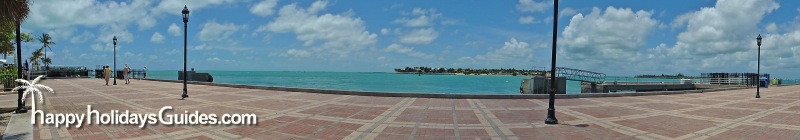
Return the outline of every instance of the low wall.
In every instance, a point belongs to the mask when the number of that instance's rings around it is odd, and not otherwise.
[[[661,83],[632,83],[630,84],[602,84],[602,89],[604,93],[608,93],[611,91],[618,91],[633,90],[638,92],[657,91],[667,91],[684,90],[688,90],[697,89],[694,84],[683,84]]]
[[[191,84],[238,88],[273,90],[279,91],[302,92],[329,94],[347,95],[370,96],[393,97],[406,97],[429,98],[440,98],[463,99],[547,99],[549,94],[458,94],[436,93],[413,93],[391,92],[352,91],[344,90],[317,89],[307,88],[278,87],[276,86],[261,86],[236,84],[201,82],[187,81]],[[557,94],[556,99],[579,98],[611,97],[634,96],[661,95],[678,94],[699,93],[732,90],[745,89],[748,87],[733,87],[731,88],[703,89],[697,90],[669,91],[642,92],[630,93],[593,93],[571,94]],[[176,80],[144,79],[147,80],[165,82],[183,83],[183,81]],[[191,89],[189,89],[189,93],[191,94]]]

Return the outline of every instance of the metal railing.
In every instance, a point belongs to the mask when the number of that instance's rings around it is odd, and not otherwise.
[[[603,73],[595,72],[584,70],[570,68],[560,67],[556,67],[556,76],[561,77],[565,77],[569,80],[594,83],[603,83],[605,79],[606,75]]]
[[[2,90],[10,90],[16,87],[17,82],[14,81],[17,79],[17,75],[15,74],[0,74],[0,83],[2,83],[4,89]]]

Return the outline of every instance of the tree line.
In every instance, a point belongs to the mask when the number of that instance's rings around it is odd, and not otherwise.
[[[633,77],[638,78],[657,78],[674,79],[681,79],[692,78],[696,78],[691,76],[686,76],[680,73],[673,75],[666,74],[656,75],[638,75]]]
[[[20,36],[22,42],[27,43],[37,42],[42,44],[42,46],[38,48],[31,53],[31,57],[28,59],[32,65],[37,66],[43,64],[47,67],[52,63],[52,59],[47,56],[47,51],[52,49],[50,48],[56,44],[52,39],[50,35],[46,33],[38,36],[31,35],[30,33],[21,33]],[[0,52],[3,56],[3,59],[7,59],[8,55],[15,54],[16,50],[16,37],[15,28],[16,28],[14,24],[4,23],[6,24],[0,24]],[[30,47],[29,45],[25,45],[26,47]]]
[[[395,72],[402,73],[459,73],[467,75],[473,74],[502,75],[544,75],[545,71],[541,70],[537,70],[515,69],[516,68],[506,69],[502,68],[498,69],[482,69],[460,68],[443,68],[421,67],[406,67],[402,68],[398,68],[394,69]]]

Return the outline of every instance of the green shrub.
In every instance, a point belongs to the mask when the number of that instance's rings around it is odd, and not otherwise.
[[[16,86],[17,82],[15,82],[16,78],[17,71],[16,67],[3,67],[1,68],[0,69],[0,83],[2,83],[5,88],[6,89],[10,89]]]

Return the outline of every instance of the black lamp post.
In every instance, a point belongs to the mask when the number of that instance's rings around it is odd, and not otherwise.
[[[549,105],[547,117],[545,121],[546,124],[558,124],[558,120],[556,119],[554,105],[555,92],[557,92],[556,87],[556,49],[558,18],[558,0],[554,0],[554,17],[552,41],[551,68],[550,82],[549,101]]]
[[[117,39],[115,35],[113,38],[113,46],[114,44],[113,49],[114,51],[113,62],[114,60],[113,65],[114,65],[113,68],[113,80],[114,78],[113,82],[113,85],[117,85],[116,80],[117,73],[116,64],[116,49]]]
[[[18,80],[23,78],[22,74],[22,70],[21,45],[21,35],[20,28],[21,24],[18,20],[16,23],[16,41],[17,71],[17,76]],[[18,106],[16,110],[16,113],[26,113],[27,111],[23,102],[24,99],[22,98],[23,94],[23,90],[19,89],[21,90],[18,90]],[[19,86],[23,83],[18,83]]]
[[[181,95],[181,99],[188,98],[187,85],[187,78],[188,80],[187,74],[187,70],[186,72],[187,66],[187,37],[188,23],[189,11],[187,7],[186,5],[182,11],[183,20],[184,24],[184,59],[183,78],[183,94]]]
[[[757,76],[757,93],[756,98],[760,98],[760,88],[761,84],[760,79],[761,78],[760,73],[760,47],[762,42],[762,38],[760,34],[759,34],[757,38],[758,52]]]

